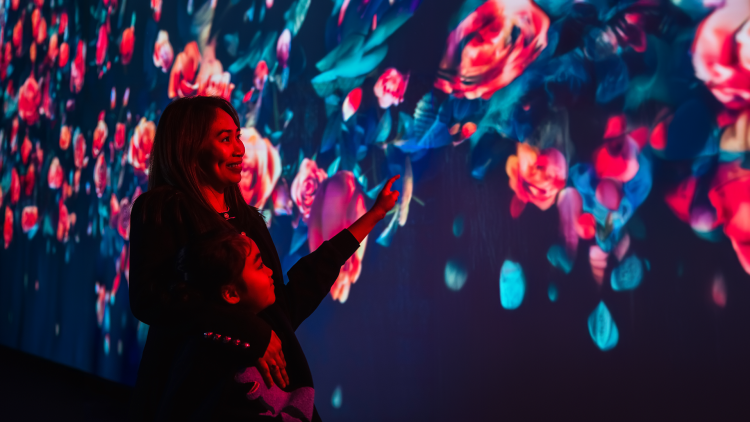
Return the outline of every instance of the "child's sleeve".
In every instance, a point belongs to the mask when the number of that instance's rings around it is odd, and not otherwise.
[[[339,275],[341,268],[360,246],[356,239],[348,230],[344,229],[330,240],[324,242],[313,252],[301,258],[287,273],[289,281],[285,287],[285,294],[287,299],[291,322],[295,330],[319,305],[326,296]]]
[[[131,311],[135,317],[146,324],[178,330],[187,330],[194,333],[217,332],[241,342],[243,353],[252,361],[264,355],[270,341],[271,328],[265,321],[240,307],[222,306],[206,299],[188,287],[173,289],[179,283],[174,267],[177,250],[185,240],[185,225],[190,223],[181,219],[180,206],[173,201],[167,201],[161,211],[162,221],[158,224],[151,218],[142,218],[153,214],[151,208],[144,213],[142,195],[134,203],[131,215],[129,296]]]

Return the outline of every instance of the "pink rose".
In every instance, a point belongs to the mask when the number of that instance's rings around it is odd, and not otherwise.
[[[136,172],[142,174],[148,174],[150,155],[153,145],[156,128],[155,124],[144,117],[139,122],[133,132],[130,142],[128,153],[128,161],[133,167]]]
[[[99,119],[96,127],[93,134],[92,149],[92,156],[94,157],[98,156],[101,151],[104,144],[108,135],[108,128],[104,120],[104,112],[102,112]]]
[[[153,15],[155,22],[159,22],[161,14],[162,8],[162,0],[151,0],[151,8],[153,11]]]
[[[116,150],[120,150],[124,147],[125,139],[125,124],[121,123],[116,123],[115,133],[114,138],[114,146]]]
[[[291,34],[288,28],[283,31],[279,37],[277,42],[276,53],[279,64],[284,69],[287,65],[291,47]]]
[[[94,169],[94,174],[93,174],[96,193],[98,198],[102,197],[107,187],[108,183],[108,175],[109,171],[104,158],[104,154],[101,154],[97,159]]]
[[[133,55],[135,38],[134,31],[134,27],[129,27],[124,30],[122,34],[119,49],[120,47],[120,54],[123,65],[127,65],[131,60]]]
[[[254,128],[241,128],[241,139],[246,147],[242,165],[242,176],[239,186],[244,199],[249,205],[261,208],[271,194],[281,174],[281,159],[278,151],[267,138],[262,138]]]
[[[639,165],[638,158],[639,148],[637,143],[627,135],[621,135],[621,136],[605,141],[604,145],[597,149],[594,153],[593,159],[596,172],[599,178],[607,178],[622,182],[626,182],[630,180],[635,176],[639,169]]]
[[[507,85],[522,73],[529,64],[534,61],[547,44],[547,31],[551,22],[545,13],[531,0],[488,0],[465,18],[448,36],[446,51],[440,64],[439,77],[434,86],[447,93],[452,93],[457,97],[489,99],[493,93]]]
[[[85,164],[86,140],[77,128],[73,143],[74,151],[74,163],[77,169],[81,169]]]
[[[173,62],[174,56],[174,52],[169,40],[168,34],[165,30],[160,30],[154,48],[153,60],[155,67],[161,68],[162,72],[167,73]]]
[[[58,61],[58,66],[62,68],[66,66],[68,62],[70,53],[69,46],[67,42],[63,42],[60,46],[59,50]]]
[[[59,145],[62,151],[67,150],[70,144],[71,140],[71,132],[69,127],[64,125],[61,128],[59,141]]]
[[[373,89],[381,108],[385,109],[393,105],[397,105],[402,102],[409,78],[408,73],[406,77],[394,68],[387,68],[376,82]]]
[[[25,121],[27,125],[34,125],[39,119],[39,109],[41,102],[41,92],[39,86],[32,73],[26,80],[19,90],[18,109],[19,116]]]
[[[204,82],[200,84],[198,95],[209,96],[216,96],[221,97],[227,100],[231,100],[231,94],[235,86],[230,80],[231,76],[229,72],[211,74]]]
[[[71,66],[70,85],[70,90],[74,93],[78,93],[81,91],[84,81],[86,62],[86,46],[81,39],[79,40],[77,46],[77,51],[76,56]],[[61,52],[61,62],[62,60],[62,50]]]
[[[305,158],[301,164],[297,174],[294,179],[291,186],[291,192],[292,199],[297,206],[304,222],[307,223],[312,205],[314,201],[316,193],[319,187],[320,183],[327,179],[327,173],[322,169],[318,168],[317,164],[312,160]]]
[[[524,143],[517,143],[517,155],[511,155],[506,164],[506,172],[509,177],[509,184],[515,195],[511,203],[511,213],[514,218],[519,217],[527,202],[532,203],[542,210],[546,210],[554,204],[558,193],[565,185],[568,171],[566,160],[560,151],[554,148],[548,148],[541,151],[534,147]]]
[[[715,10],[698,26],[692,48],[692,57],[696,76],[703,81],[712,92],[716,98],[730,108],[739,109],[750,105],[750,2],[743,0],[726,0],[724,6]]]
[[[106,57],[107,50],[108,46],[108,33],[106,25],[101,25],[99,28],[97,41],[96,46],[96,63],[98,66],[102,66]]]
[[[25,165],[28,163],[28,160],[33,147],[33,146],[30,140],[26,134],[20,150],[22,163]]]
[[[308,241],[310,250],[314,251],[325,241],[330,239],[342,230],[347,228],[366,212],[364,196],[351,171],[341,171],[320,183],[310,213],[308,224]],[[367,238],[365,238],[353,256],[349,258],[342,267],[339,275],[331,289],[332,298],[344,303],[349,296],[351,285],[357,281],[362,269],[361,264],[365,251]]]
[[[9,206],[5,206],[5,216],[3,233],[4,237],[4,248],[7,249],[9,248],[12,239],[13,233],[13,213]]]
[[[62,186],[63,178],[63,170],[58,158],[54,157],[50,165],[48,172],[48,184],[51,189],[57,189]]]
[[[750,218],[750,171],[741,167],[738,161],[720,165],[712,183],[708,196],[711,203],[717,213],[717,221],[724,224],[724,232],[730,239],[741,264],[745,271],[750,275]]]
[[[261,92],[267,79],[268,78],[269,70],[266,62],[261,60],[256,66],[254,73],[254,87]]]
[[[25,206],[22,211],[21,218],[22,232],[27,233],[37,226],[38,218],[38,208],[35,206]]]
[[[197,92],[198,86],[196,82],[196,78],[201,59],[201,55],[196,42],[192,41],[186,45],[183,51],[177,55],[170,73],[170,78],[168,90],[168,98],[192,96]]]

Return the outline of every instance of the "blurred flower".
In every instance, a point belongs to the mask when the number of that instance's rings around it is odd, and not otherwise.
[[[254,86],[257,90],[262,91],[265,83],[268,77],[269,71],[268,67],[265,61],[261,60],[256,66],[254,73]]]
[[[35,42],[40,45],[43,44],[46,39],[47,35],[47,26],[45,18],[41,16],[40,9],[35,9],[32,13],[32,36]],[[34,15],[37,14],[38,16],[37,20],[34,22]]]
[[[62,200],[60,200],[58,208],[58,222],[56,234],[58,241],[63,242],[67,242],[71,223],[67,208],[64,204]]]
[[[168,91],[169,98],[182,97],[193,95],[197,92],[198,86],[195,80],[197,75],[198,68],[201,60],[201,56],[196,42],[192,41],[185,46],[183,52],[179,53],[171,70]]]
[[[124,30],[121,37],[120,46],[119,46],[121,58],[123,65],[129,64],[132,58],[133,54],[135,37],[134,32],[134,27],[129,27]]]
[[[18,109],[19,116],[24,120],[27,125],[34,125],[39,119],[39,109],[41,102],[41,93],[40,88],[32,72],[29,76],[19,90]]]
[[[71,66],[70,85],[70,90],[74,93],[78,93],[81,91],[84,81],[86,61],[86,46],[82,40],[79,40],[77,46],[77,51],[76,56]]]
[[[103,118],[105,114],[102,112],[99,120],[93,134],[92,149],[92,157],[97,157],[101,151],[107,138],[108,134],[108,128]]]
[[[7,42],[2,45],[2,50],[0,58],[0,80],[6,80],[8,67],[12,59],[12,51],[10,43]]]
[[[15,168],[12,168],[11,171],[10,195],[10,199],[11,205],[15,205],[18,201],[20,197],[20,193],[21,189],[20,180],[19,176]]]
[[[287,67],[291,46],[291,33],[287,27],[282,32],[278,39],[276,49],[276,53],[277,59],[281,68]]]
[[[440,64],[439,77],[435,84],[436,88],[459,97],[488,99],[493,93],[507,85],[522,73],[547,45],[547,31],[551,22],[545,13],[531,0],[488,0],[465,18],[448,36],[446,51]]]
[[[174,52],[169,40],[168,34],[165,30],[160,30],[154,48],[153,60],[155,67],[161,68],[162,72],[167,73],[173,62],[174,56]]]
[[[153,16],[155,21],[159,23],[161,15],[162,7],[162,0],[151,0],[151,8],[153,11]]]
[[[718,221],[724,224],[724,232],[730,239],[741,264],[745,271],[750,275],[750,171],[741,167],[738,161],[721,164],[712,182],[708,197],[717,214]]]
[[[289,187],[285,179],[281,178],[277,183],[272,193],[271,198],[273,205],[275,215],[291,215],[293,206],[294,204],[291,198]]]
[[[325,170],[319,168],[315,161],[305,158],[300,165],[299,169],[292,183],[290,192],[292,199],[297,206],[304,222],[307,223],[313,202],[320,183],[327,179],[327,174]]]
[[[61,126],[59,142],[60,149],[64,151],[65,149],[66,151],[69,146],[71,141],[71,132],[69,126],[65,125]]]
[[[506,166],[506,172],[509,177],[509,184],[515,195],[511,203],[511,213],[514,218],[518,217],[527,203],[531,202],[542,210],[546,210],[554,204],[558,192],[565,186],[568,168],[565,158],[560,151],[554,148],[548,148],[541,151],[534,147],[524,143],[517,143],[517,154],[509,156]]]
[[[107,50],[108,46],[108,33],[106,25],[101,25],[99,28],[97,41],[96,44],[96,63],[98,66],[102,66],[106,57]]]
[[[150,155],[153,145],[156,128],[155,124],[144,117],[140,120],[138,125],[134,129],[130,142],[128,153],[128,161],[137,173],[148,174]]]
[[[115,133],[114,138],[114,146],[116,150],[120,150],[124,147],[125,139],[125,128],[126,130],[125,124],[121,123],[116,123]]]
[[[21,16],[17,19],[16,23],[13,28],[12,37],[13,44],[16,48],[16,56],[19,57],[22,55],[23,35],[23,23],[25,16],[25,11],[22,11]]]
[[[20,149],[21,156],[21,160],[24,165],[28,164],[28,160],[33,147],[33,146],[28,136],[29,135],[26,135]]]
[[[32,194],[35,183],[36,177],[36,170],[35,166],[32,162],[27,169],[26,175],[21,177],[21,181],[23,186],[24,195],[29,196]]]
[[[98,156],[94,169],[94,173],[93,176],[96,193],[98,198],[102,197],[108,185],[109,174],[109,170],[105,162],[104,153]]]
[[[9,206],[5,206],[5,215],[3,232],[4,242],[4,248],[7,249],[9,248],[13,235],[13,213]]]
[[[341,171],[320,183],[310,213],[308,223],[308,241],[310,250],[314,251],[325,241],[331,239],[343,229],[347,228],[366,212],[364,196],[352,172],[346,171]],[[332,298],[343,303],[347,300],[350,292],[351,284],[355,283],[359,277],[362,269],[361,263],[365,252],[367,238],[365,238],[358,249],[346,262],[341,268],[339,275],[331,289]]]
[[[77,129],[74,138],[73,142],[74,154],[74,161],[75,167],[79,169],[83,167],[86,163],[85,159],[86,145],[86,141],[82,133]]]
[[[720,141],[720,149],[724,151],[742,153],[750,151],[750,109],[743,111],[738,117],[736,121],[726,128],[722,134]]]
[[[63,171],[58,158],[54,157],[51,162],[48,172],[48,184],[51,189],[57,189],[62,186],[63,178]]]
[[[259,208],[263,207],[266,201],[271,194],[281,174],[281,159],[278,151],[267,138],[263,138],[254,128],[241,128],[241,139],[245,147],[245,153],[242,165],[242,176],[239,186],[244,199],[249,205]]]
[[[750,2],[743,0],[726,0],[723,6],[716,9],[704,19],[697,29],[692,48],[692,58],[696,76],[704,82],[718,100],[730,108],[739,109],[750,105]]]
[[[227,100],[231,100],[231,93],[235,86],[234,84],[230,82],[230,72],[224,72],[222,73],[217,73],[212,75],[204,82],[200,84],[198,95],[211,96],[218,96]]]
[[[344,101],[342,106],[343,120],[346,121],[357,111],[361,103],[362,93],[362,89],[358,87],[349,92]]]
[[[385,109],[391,106],[400,104],[403,100],[409,79],[409,75],[405,76],[394,68],[388,68],[381,75],[376,82],[373,89],[381,108]]]
[[[68,43],[64,42],[60,45],[59,51],[58,62],[58,66],[62,68],[66,66],[68,62],[69,58],[69,47]]]
[[[67,28],[68,20],[68,16],[66,12],[62,12],[60,15],[58,29],[58,33],[61,37],[65,32]]]
[[[638,171],[639,167],[638,158],[639,148],[636,142],[627,135],[622,135],[615,138],[605,141],[603,145],[594,152],[593,159],[598,178],[608,178],[622,182],[626,182],[632,179]]]
[[[35,206],[27,206],[22,209],[21,220],[22,230],[24,233],[28,233],[37,226],[38,218],[38,208]]]

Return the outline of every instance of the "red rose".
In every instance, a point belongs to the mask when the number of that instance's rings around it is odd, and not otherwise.
[[[511,213],[514,218],[518,217],[527,203],[531,202],[542,210],[547,210],[555,201],[557,194],[565,185],[567,177],[567,163],[561,152],[554,148],[548,148],[541,151],[536,148],[524,143],[517,143],[517,155],[511,155],[508,159],[506,165],[506,171],[509,177],[509,184],[515,193],[514,197],[511,203]]]
[[[4,237],[4,248],[7,249],[9,248],[12,239],[13,233],[13,213],[10,207],[6,206],[5,211],[5,216],[3,233]]]
[[[77,49],[76,56],[71,66],[70,85],[70,90],[74,93],[78,93],[81,91],[84,81],[86,61],[86,46],[81,39],[77,44]]]
[[[25,206],[22,211],[21,218],[22,232],[27,233],[36,227],[38,219],[38,208],[35,206]]]
[[[101,151],[104,144],[108,135],[108,128],[106,124],[102,118],[98,122],[93,134],[92,149],[92,156],[97,157]]]
[[[739,109],[750,105],[750,2],[743,0],[726,0],[723,6],[715,10],[698,26],[692,48],[692,56],[696,77],[702,80],[712,92],[716,98],[730,108]]]
[[[244,199],[249,205],[261,208],[271,194],[281,174],[281,159],[278,151],[267,138],[262,138],[254,128],[241,128],[241,138],[245,147],[245,152],[242,165],[242,176],[239,186]]]
[[[136,172],[142,174],[148,175],[150,155],[153,145],[156,128],[155,124],[151,121],[147,121],[144,116],[134,130],[130,142],[128,153],[128,161],[133,167]]]
[[[123,65],[127,65],[131,60],[133,55],[135,35],[134,34],[134,28],[130,27],[125,29],[122,34],[119,49],[120,47],[120,52],[121,58]]]
[[[20,117],[25,121],[27,125],[33,125],[39,120],[39,109],[41,102],[41,92],[39,86],[32,73],[29,76],[19,90],[18,111]]]
[[[14,167],[11,171],[10,197],[11,204],[14,205],[17,203],[20,197],[21,188],[19,175]]]
[[[61,187],[63,180],[63,170],[57,157],[54,157],[50,165],[48,172],[48,184],[51,189],[57,189]]]
[[[201,55],[196,42],[192,41],[186,45],[183,51],[177,55],[170,73],[170,78],[168,90],[168,98],[192,96],[197,92],[198,86],[196,79],[198,69],[201,59]]]
[[[67,150],[70,144],[71,138],[71,132],[69,127],[64,125],[62,126],[61,126],[59,142],[59,147],[60,145],[61,150]]]
[[[364,196],[352,172],[346,171],[341,171],[320,183],[310,213],[308,224],[308,241],[310,250],[314,251],[325,241],[330,239],[342,230],[347,228],[366,212]],[[353,256],[349,258],[342,267],[338,277],[331,289],[333,299],[344,303],[349,295],[351,285],[357,281],[362,269],[361,264],[366,246],[367,238],[365,238]]]
[[[69,58],[69,47],[68,43],[64,42],[60,45],[59,51],[58,62],[58,66],[60,67],[64,67],[67,65]]]
[[[379,104],[381,108],[385,109],[391,106],[400,104],[403,100],[404,94],[408,84],[409,76],[404,77],[404,75],[394,68],[387,68],[378,79],[373,88],[375,94],[378,99]]]
[[[85,139],[78,129],[76,130],[73,143],[74,151],[74,161],[75,167],[79,169],[83,167],[86,163],[85,161],[86,143]]]
[[[320,183],[327,179],[327,173],[322,169],[318,168],[317,164],[312,160],[305,158],[301,164],[297,174],[294,179],[291,186],[291,192],[292,199],[299,209],[303,221],[307,223],[312,205],[314,201],[316,193],[319,187]]]
[[[547,45],[547,33],[550,23],[549,19],[543,11],[530,0],[488,0],[465,18],[448,36],[446,51],[440,64],[440,74],[435,86],[445,92],[470,99],[482,98],[489,99],[493,93],[507,85],[523,72],[528,65],[535,60],[540,53]]]
[[[94,174],[93,174],[96,193],[98,198],[102,197],[106,189],[108,184],[109,174],[109,170],[105,162],[104,155],[105,154],[101,154],[97,159],[94,169]]]
[[[96,63],[98,66],[102,66],[106,57],[107,50],[108,46],[108,33],[106,25],[101,25],[99,28],[97,41],[96,46]]]
[[[254,87],[260,91],[262,91],[263,88],[269,74],[269,70],[267,65],[265,61],[261,60],[256,66],[254,73]]]
[[[116,150],[120,150],[124,147],[125,139],[125,128],[126,130],[125,124],[121,123],[116,123],[116,126],[114,138],[114,145]]]
[[[724,224],[724,232],[730,239],[741,264],[745,271],[750,275],[750,217],[750,171],[741,167],[738,161],[720,165],[712,183],[708,196],[710,201],[717,213],[717,221]]]
[[[594,152],[593,161],[598,178],[607,178],[623,182],[627,182],[635,176],[639,169],[638,155],[639,151],[638,145],[632,138],[627,135],[622,135],[612,139],[606,140],[603,145]]]
[[[30,140],[27,134],[24,138],[24,140],[21,146],[21,156],[22,162],[25,166],[28,162],[28,159],[32,150],[33,146]]]
[[[155,22],[159,22],[161,14],[162,8],[162,0],[151,0],[151,8],[153,11],[153,15]]]
[[[153,60],[155,67],[161,68],[162,72],[167,73],[173,62],[174,56],[173,49],[169,41],[168,33],[164,30],[160,30],[154,48]]]

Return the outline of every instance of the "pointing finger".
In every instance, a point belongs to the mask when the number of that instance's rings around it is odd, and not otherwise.
[[[386,184],[383,190],[386,192],[390,192],[390,190],[394,182],[400,178],[400,174],[398,174],[389,179],[389,180]]]

